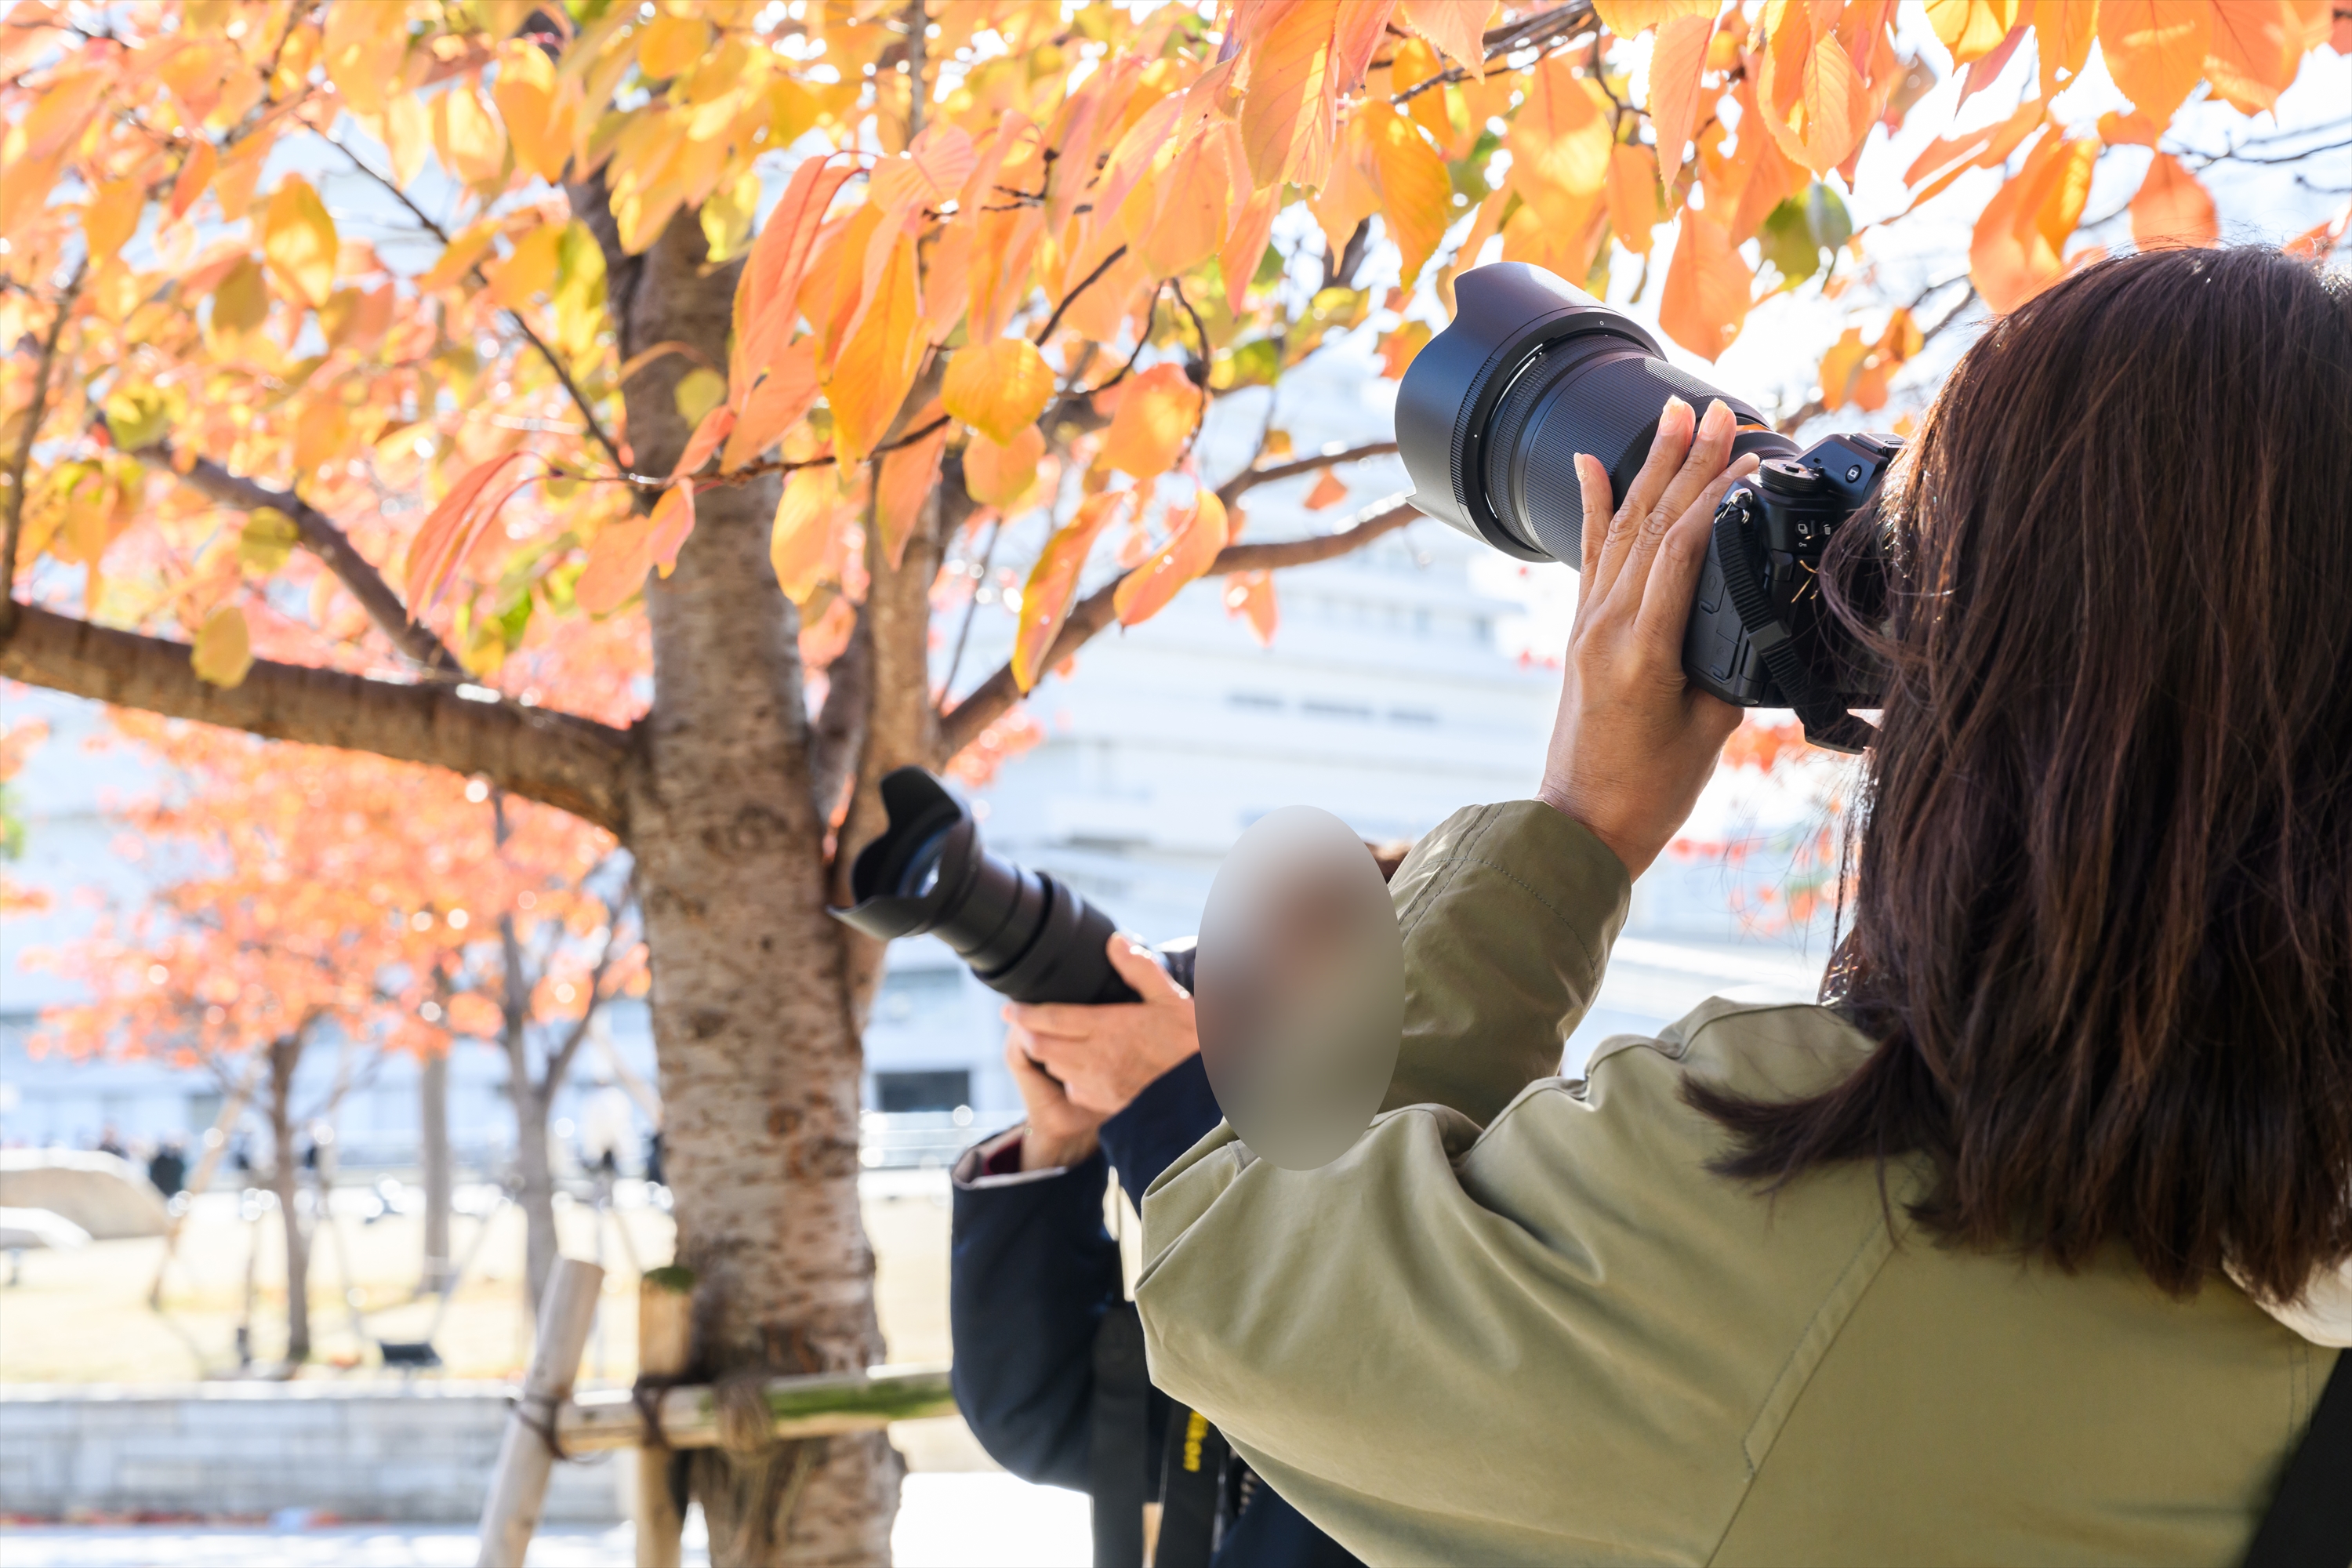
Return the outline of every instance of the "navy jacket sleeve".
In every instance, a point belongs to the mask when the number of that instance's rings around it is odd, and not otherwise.
[[[1103,1123],[1098,1132],[1104,1152],[1118,1172],[1121,1186],[1136,1202],[1164,1170],[1222,1121],[1201,1058],[1197,1052],[1149,1085],[1124,1109]]]
[[[954,1187],[951,1226],[950,1320],[953,1387],[959,1407],[982,1447],[1006,1469],[1026,1480],[1087,1489],[1093,1339],[1101,1317],[1123,1289],[1118,1249],[1101,1222],[1107,1163],[1099,1153],[1057,1176],[988,1188]]]

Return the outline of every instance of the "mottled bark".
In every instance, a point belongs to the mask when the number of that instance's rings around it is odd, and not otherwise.
[[[824,823],[814,803],[795,615],[768,564],[768,532],[780,486],[766,479],[698,496],[698,524],[671,576],[646,584],[656,687],[626,808],[653,968],[652,1003],[666,1120],[666,1173],[677,1202],[678,1260],[697,1274],[695,1355],[701,1374],[856,1369],[880,1359],[871,1258],[856,1204],[861,1051],[845,997],[842,948],[825,908]],[[886,1563],[901,1464],[884,1438],[874,1435],[767,1449],[705,1450],[693,1460],[692,1485],[709,1519],[714,1563]],[[724,364],[736,264],[710,268],[695,216],[682,214],[642,258],[619,254],[600,186],[573,186],[573,206],[604,240],[623,356],[658,341],[682,341]],[[667,472],[689,435],[672,394],[688,362],[672,354],[646,365],[626,385],[627,432],[639,471]]]

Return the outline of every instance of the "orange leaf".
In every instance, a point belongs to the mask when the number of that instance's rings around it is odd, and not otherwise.
[[[1646,256],[1652,248],[1654,227],[1662,217],[1657,163],[1652,150],[1642,145],[1620,144],[1612,149],[1608,192],[1608,209],[1617,237],[1631,252]]]
[[[1227,231],[1233,181],[1224,144],[1229,127],[1222,120],[1209,120],[1193,126],[1163,173],[1155,175],[1150,184],[1157,187],[1158,205],[1139,239],[1138,253],[1154,277],[1175,276],[1215,254]]]
[[[1850,400],[1854,382],[1868,353],[1858,328],[1848,327],[1824,356],[1819,369],[1819,382],[1823,407],[1833,411]]]
[[[1333,26],[1332,50],[1333,83],[1338,95],[1357,94],[1362,88],[1369,65],[1389,32],[1389,18],[1394,8],[1394,0],[1350,0],[1339,8]]]
[[[2032,0],[2032,23],[2039,58],[2040,97],[2046,101],[2078,79],[2086,63],[2089,47],[2095,37],[2098,6],[2081,0]]]
[[[2345,209],[2286,243],[2282,248],[2287,254],[2316,261],[2323,261],[2343,239],[2348,228],[2352,228],[2352,204],[2347,204]]]
[[[727,437],[738,421],[738,414],[731,405],[721,403],[709,411],[698,425],[672,471],[671,480],[680,480],[697,472]]]
[[[979,430],[1000,447],[1010,443],[1023,427],[1033,425],[1044,411],[1055,390],[1055,373],[1035,346],[1021,338],[1003,338],[968,347],[952,357],[941,384],[940,397],[947,412]]]
[[[837,477],[832,468],[810,468],[794,471],[788,479],[772,526],[771,562],[782,592],[797,605],[804,605],[825,579],[834,557],[842,514]]]
[[[435,291],[457,283],[491,249],[499,229],[499,219],[488,218],[478,222],[451,238],[439,258],[415,281],[420,291]]]
[[[1391,94],[1401,94],[1438,75],[1444,69],[1435,48],[1425,39],[1412,37],[1398,46],[1390,58],[1390,75]],[[1455,134],[1446,110],[1446,97],[1442,84],[1414,95],[1402,108],[1442,145],[1452,142]]]
[[[880,459],[875,499],[877,521],[884,552],[893,571],[900,566],[924,502],[938,486],[950,427],[943,422],[937,430],[910,445],[886,452]]]
[[[1251,178],[1259,188],[1291,181],[1306,188],[1319,188],[1328,176],[1337,108],[1337,89],[1332,57],[1332,37],[1339,0],[1294,0],[1277,13],[1263,33],[1244,44],[1251,60],[1240,121]]]
[[[404,580],[411,614],[420,617],[469,545],[478,522],[474,515],[488,486],[507,466],[527,456],[520,451],[510,451],[481,462],[460,477],[425,520],[412,541],[404,568]]]
[[[735,306],[736,331],[744,367],[754,373],[766,366],[788,342],[798,309],[802,282],[833,195],[856,170],[853,164],[834,164],[824,157],[810,157],[798,165],[752,247],[739,283]],[[747,386],[751,377],[737,376]]]
[[[184,159],[167,205],[168,214],[173,220],[183,218],[213,178],[218,163],[217,151],[210,141],[198,136]]]
[[[576,136],[581,90],[575,77],[560,77],[547,53],[534,42],[515,37],[501,47],[492,94],[520,165],[551,183],[560,180]]]
[[[2201,76],[2212,37],[2213,16],[2210,0],[2100,0],[2097,34],[2109,74],[2137,110],[2160,126],[2170,120]]]
[[[99,184],[92,193],[84,211],[83,226],[89,256],[96,265],[112,260],[135,232],[145,205],[146,195],[142,183],[133,177]]]
[[[836,446],[845,461],[861,461],[880,440],[906,398],[927,343],[919,327],[922,317],[914,240],[903,236],[893,247],[876,288],[872,304],[852,335],[840,345],[824,388],[834,412]]]
[[[1202,490],[1192,507],[1179,514],[1170,537],[1150,559],[1120,579],[1114,595],[1114,604],[1122,626],[1135,626],[1155,616],[1184,586],[1207,572],[1227,542],[1229,530],[1225,508],[1214,492]]]
[[[1453,188],[1444,160],[1426,142],[1409,116],[1389,106],[1367,102],[1358,111],[1368,114],[1374,161],[1373,169],[1382,201],[1381,215],[1402,254],[1402,286],[1411,289],[1453,220]]]
[[[2034,148],[2019,174],[1998,190],[1979,216],[1970,246],[1971,276],[1989,308],[2000,314],[2012,310],[2063,276],[2066,268],[2058,249],[2079,216],[2098,143],[2087,139],[2064,141],[2052,137]]]
[[[1752,276],[1723,229],[1698,212],[1685,210],[1681,216],[1681,233],[1666,276],[1659,317],[1661,325],[1675,341],[1691,352],[1712,361],[1738,335],[1750,302]]]
[[[964,453],[963,470],[966,492],[980,503],[1015,510],[1034,485],[1045,449],[1044,435],[1032,424],[1022,426],[1009,443],[1000,446],[978,435],[968,444]]]
[[[1167,470],[1176,460],[1204,412],[1202,395],[1187,377],[1183,365],[1166,362],[1132,379],[1126,386],[1101,448],[1099,461],[1144,482]]]
[[[360,114],[373,115],[383,110],[388,89],[396,87],[399,70],[408,43],[406,8],[396,5],[331,5],[326,11],[321,49],[326,72],[350,107]]]
[[[2210,247],[2219,243],[2219,225],[2214,203],[2200,183],[2170,155],[2158,152],[2129,209],[2134,244],[2143,251],[2168,246]]]
[[[1324,510],[1344,500],[1349,493],[1349,488],[1328,468],[1319,474],[1317,481],[1301,503],[1305,509],[1311,510]]]
[[[1344,129],[1340,154],[1334,159],[1330,175],[1307,204],[1325,237],[1328,255],[1335,258],[1341,255],[1358,225],[1381,208],[1381,191],[1373,171],[1376,160],[1373,138],[1374,117],[1383,106],[1367,103],[1354,110]]]
[[[1782,40],[1800,37],[1792,21],[1785,23],[1760,61],[1757,97],[1768,106],[1764,125],[1786,157],[1819,175],[1838,167],[1866,133],[1874,118],[1866,88],[1843,46],[1832,36],[1822,36],[1802,48],[1784,47]]]
[[[2131,144],[2156,148],[2164,129],[2138,112],[2120,113],[2110,110],[2097,117],[2096,129],[2101,141],[2111,146]]]
[[[1272,574],[1262,569],[1227,575],[1223,597],[1229,615],[1244,616],[1259,645],[1270,646],[1278,626],[1278,613]]]
[[[1483,80],[1485,73],[1482,35],[1496,8],[1491,0],[1401,0],[1397,16],[1406,29],[1425,39],[1448,58],[1464,67],[1473,77]]]
[[[2215,94],[2249,116],[2273,109],[2278,93],[2292,83],[2299,71],[2303,45],[2301,18],[2279,0],[2212,0],[2210,51],[2201,68]]]
[[[1045,660],[1067,615],[1082,570],[1097,537],[1126,500],[1126,493],[1106,491],[1086,498],[1069,521],[1055,531],[1044,546],[1023,588],[1011,669],[1019,689],[1026,693],[1042,677]]]
[[[805,337],[773,356],[769,369],[749,390],[742,408],[727,438],[721,459],[721,471],[731,472],[754,459],[774,443],[814,405],[820,392],[814,339]]]
[[[1714,16],[1682,16],[1666,21],[1657,31],[1650,63],[1650,114],[1661,160],[1679,169],[1686,145],[1699,119],[1701,79],[1714,27]]]
[[[1433,337],[1427,323],[1409,320],[1381,339],[1379,347],[1383,379],[1399,380],[1421,350]]]
[[[1281,204],[1281,187],[1271,187],[1255,193],[1234,211],[1232,227],[1219,253],[1219,265],[1223,279],[1228,305],[1236,315],[1241,311],[1250,283],[1268,246],[1275,216]]]
[[[651,516],[649,551],[653,563],[664,579],[672,574],[679,549],[692,531],[696,523],[695,486],[691,479],[681,479],[662,493]]]
[[[1526,100],[1510,122],[1507,142],[1513,159],[1509,178],[1524,198],[1555,231],[1580,230],[1607,182],[1612,143],[1611,127],[1596,87],[1575,75],[1566,52],[1552,54],[1538,67]]]

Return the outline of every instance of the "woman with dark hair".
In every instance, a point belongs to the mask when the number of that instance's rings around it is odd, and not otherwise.
[[[1587,505],[1581,597],[1540,799],[1463,811],[1420,844],[1392,882],[1406,945],[1408,1021],[1388,1110],[1339,1162],[1305,1173],[1271,1168],[1219,1129],[1150,1189],[1139,1299],[1155,1383],[1209,1416],[1284,1497],[1372,1563],[2234,1563],[2243,1556],[2352,1329],[2341,1271],[2352,1244],[2352,285],[2270,251],[2153,252],[2091,267],[1994,325],[1953,373],[1879,506],[1832,571],[1832,600],[1893,671],[1855,836],[1852,922],[1816,1006],[1706,1005],[1655,1039],[1612,1038],[1574,1083],[1546,1077],[1591,997],[1637,877],[1686,816],[1738,714],[1685,684],[1678,650],[1716,500],[1735,477],[1728,412],[1671,405],[1622,508]],[[1866,626],[1837,584],[1867,557],[1885,595]],[[1609,495],[1600,465],[1579,458],[1587,497]]]

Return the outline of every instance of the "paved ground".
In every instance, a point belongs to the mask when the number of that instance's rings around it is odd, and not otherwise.
[[[0,1527],[0,1561],[9,1568],[472,1568],[476,1538],[470,1531],[450,1527],[355,1525],[310,1529],[81,1526]],[[897,1568],[1080,1568],[1091,1560],[1087,1505],[1079,1494],[1036,1487],[1000,1474],[911,1474],[907,1479],[894,1540]],[[550,1530],[534,1541],[526,1568],[627,1568],[634,1562],[632,1528],[625,1524],[606,1531]],[[708,1568],[707,1544],[698,1514],[689,1523],[685,1559],[688,1568]]]

